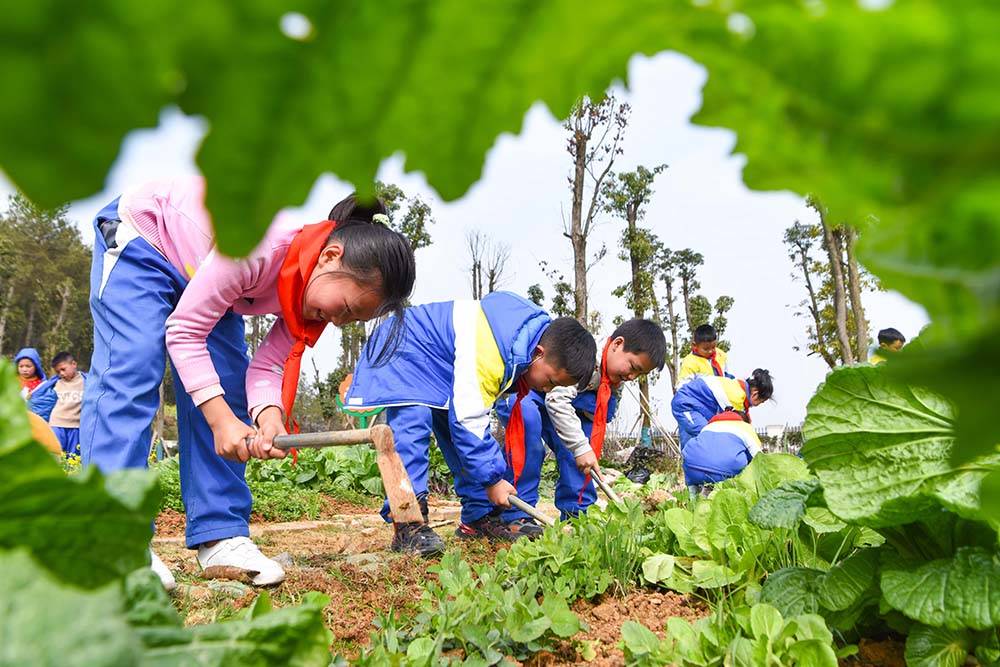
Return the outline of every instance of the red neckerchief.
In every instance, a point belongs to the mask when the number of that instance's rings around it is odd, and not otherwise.
[[[590,440],[591,447],[597,459],[600,460],[606,430],[608,406],[612,392],[611,381],[607,371],[607,354],[612,341],[610,337],[603,349],[600,367],[600,381],[596,396],[596,404],[592,424],[592,430]],[[587,474],[579,493],[578,502],[582,503],[583,493],[591,482],[591,476]]]
[[[516,382],[516,398],[510,414],[505,434],[505,446],[507,457],[513,471],[513,479],[515,486],[524,468],[525,460],[525,431],[521,407],[521,401],[530,389],[523,374]]]
[[[692,346],[692,353],[696,356],[709,360],[715,376],[722,377],[724,376],[724,372],[717,360],[716,350],[713,350],[712,354],[707,357],[699,354],[696,347]]]
[[[750,389],[747,382],[743,380],[738,380],[739,383],[744,392],[744,399],[743,410],[746,415],[746,422],[751,424],[750,413],[751,404],[750,401]]]
[[[299,427],[292,415],[300,374],[302,356],[306,348],[314,345],[327,325],[325,321],[304,321],[303,300],[305,289],[332,232],[336,226],[335,222],[327,220],[319,223],[304,226],[293,238],[280,270],[277,286],[282,317],[294,342],[284,364],[282,383],[282,404],[285,414],[285,426],[289,433],[299,433]],[[297,461],[297,452],[293,448],[293,466]]]

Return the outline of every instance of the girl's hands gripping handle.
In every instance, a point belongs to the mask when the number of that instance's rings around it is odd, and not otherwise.
[[[281,435],[286,435],[287,431],[284,425],[282,411],[276,406],[267,406],[258,415],[256,421],[258,427],[256,435],[249,444],[250,455],[256,458],[264,459],[271,458],[282,458],[286,456],[286,450],[274,446],[274,437]]]
[[[222,396],[216,396],[198,405],[213,433],[216,454],[228,459],[245,463],[251,455],[247,445],[248,439],[252,440],[256,433],[255,429],[239,420],[232,411]]]

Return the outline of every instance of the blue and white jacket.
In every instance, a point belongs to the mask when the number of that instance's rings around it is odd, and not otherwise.
[[[692,437],[698,434],[712,417],[730,407],[738,411],[749,413],[749,394],[744,381],[714,376],[696,376],[678,388],[671,402],[672,414],[677,422],[682,446]]]
[[[492,485],[503,477],[507,464],[502,450],[490,431],[490,413],[496,399],[513,388],[515,381],[529,367],[533,352],[551,320],[548,314],[530,301],[510,292],[493,292],[480,301],[464,300],[434,303],[407,308],[404,314],[404,336],[397,353],[385,364],[376,368],[371,363],[390,330],[391,321],[384,322],[375,330],[357,367],[344,404],[351,409],[412,405],[421,405],[448,411],[451,436],[465,473],[482,486]]]
[[[734,412],[725,412],[713,417],[704,427],[699,434],[690,440],[682,451],[683,467],[687,485],[696,485],[719,482],[739,474],[761,450],[759,438],[751,425],[745,422]]]
[[[61,377],[57,375],[48,379],[37,387],[31,394],[28,404],[29,410],[48,422],[52,411],[58,399],[58,396],[55,390],[55,386]],[[87,375],[84,371],[77,371],[84,378],[84,385],[86,385]]]

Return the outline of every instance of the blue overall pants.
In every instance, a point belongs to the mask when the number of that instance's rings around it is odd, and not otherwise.
[[[117,199],[99,212],[96,216],[90,303],[94,324],[94,350],[82,407],[80,435],[83,465],[95,465],[105,473],[127,468],[146,467],[151,443],[151,425],[159,403],[158,388],[164,376],[166,359],[165,333],[167,321],[188,281],[169,261],[144,239],[117,227]],[[186,544],[191,549],[205,542],[249,534],[248,523],[252,501],[244,476],[245,464],[227,461],[216,454],[211,429],[173,372],[175,385],[179,438],[181,491],[186,513]],[[208,350],[225,392],[224,398],[236,416],[249,423],[245,385],[248,362],[242,317],[228,311],[207,338]]]
[[[533,506],[537,505],[542,466],[544,460],[546,443],[555,455],[559,474],[555,489],[555,504],[564,520],[585,510],[596,501],[596,488],[592,480],[588,482],[585,475],[576,466],[575,457],[560,439],[545,409],[544,396],[531,390],[522,400],[521,409],[525,433],[525,464],[516,486],[518,497]],[[515,400],[513,395],[497,402],[496,409],[502,423],[506,425]],[[529,517],[518,509],[504,511],[503,518],[506,522]],[[584,433],[589,439],[593,422],[581,417],[581,425]],[[508,479],[512,481],[513,477],[512,471],[508,469]]]
[[[418,405],[387,407],[385,411],[387,423],[392,429],[396,449],[410,478],[415,493],[418,499],[426,498],[428,492],[429,450],[431,432],[435,436],[437,444],[453,476],[455,491],[462,503],[461,521],[467,524],[479,519],[493,511],[494,507],[488,500],[483,486],[466,475],[451,437],[448,410],[436,409]],[[388,501],[383,504],[382,516],[390,522]]]

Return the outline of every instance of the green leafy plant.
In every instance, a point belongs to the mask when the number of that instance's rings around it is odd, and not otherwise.
[[[0,611],[0,625],[8,631],[2,651],[3,661],[10,664],[103,666],[130,664],[172,665],[284,664],[325,666],[329,663],[328,636],[321,613],[327,599],[311,596],[301,605],[265,613],[264,602],[254,606],[251,616],[237,621],[184,628],[156,576],[147,568],[152,519],[159,506],[157,475],[144,471],[124,471],[105,477],[94,467],[68,477],[50,454],[32,440],[18,382],[9,361],[0,362],[0,472],[5,479],[0,510],[0,594],[4,602]]]
[[[786,618],[774,607],[762,603],[736,608],[726,620],[714,615],[691,623],[677,617],[667,620],[667,637],[662,640],[646,627],[636,621],[626,621],[622,626],[622,639],[627,665],[640,667],[670,664],[680,667],[701,667],[726,664],[736,667],[792,666],[805,667],[837,667],[839,654],[832,648],[833,638],[822,617],[812,614],[801,614]],[[850,652],[849,648],[839,653],[843,655]]]

